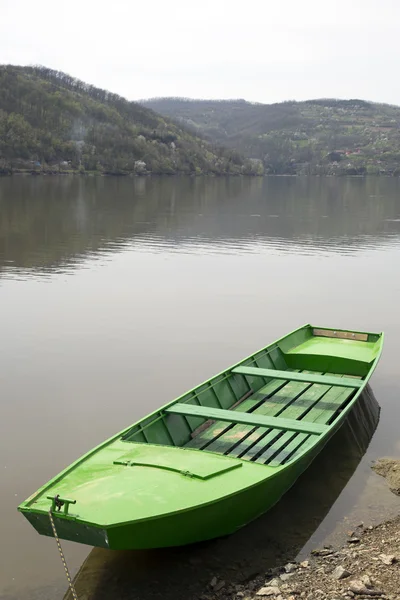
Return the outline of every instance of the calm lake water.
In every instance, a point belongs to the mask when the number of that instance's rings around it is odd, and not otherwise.
[[[229,538],[190,549],[147,553],[111,553],[64,542],[67,561],[75,574],[89,553],[77,586],[88,598],[157,598],[192,598],[213,575],[240,582],[279,560],[301,555],[320,543],[338,538],[357,522],[372,523],[399,511],[400,500],[388,492],[385,482],[370,470],[371,461],[382,455],[400,455],[398,359],[400,328],[400,181],[396,179],[273,178],[235,179],[22,178],[0,178],[0,329],[1,335],[0,472],[0,598],[10,600],[63,598],[66,583],[54,540],[38,536],[16,509],[17,504],[81,454],[146,413],[303,323],[386,332],[385,350],[362,407],[271,514]]]

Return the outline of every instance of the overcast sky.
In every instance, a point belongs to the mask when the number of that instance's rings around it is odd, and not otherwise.
[[[132,99],[160,96],[179,96],[203,98],[240,98],[268,103],[290,99],[299,100],[326,97],[357,98],[400,104],[400,0],[333,0],[329,2],[318,0],[153,0],[78,0],[55,1],[1,0],[0,43],[0,63],[23,64],[42,64],[68,73],[85,81]]]

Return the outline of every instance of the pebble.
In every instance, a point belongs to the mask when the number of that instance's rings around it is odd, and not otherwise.
[[[340,565],[335,568],[332,574],[332,575],[335,579],[340,580],[348,577],[352,574],[342,566]]]
[[[393,555],[381,554],[380,553],[379,558],[383,564],[388,565],[388,566],[396,562],[396,557]]]
[[[214,588],[217,584],[218,581],[216,577],[215,576],[211,579],[210,584],[210,586]]]
[[[216,592],[220,591],[224,586],[225,588],[225,581],[221,580],[214,586],[214,589]]]
[[[328,556],[333,554],[333,551],[330,549],[324,548],[322,549],[317,549],[312,551],[311,553],[316,556],[322,556],[320,557]]]
[[[285,573],[279,576],[282,581],[286,581],[288,580],[296,574],[294,573]]]
[[[286,564],[284,568],[285,568],[286,573],[292,573],[297,570],[297,565],[294,563],[289,563],[287,564]]]
[[[368,594],[368,590],[365,585],[361,580],[354,580],[350,582],[349,587],[350,591],[354,593],[355,594]]]
[[[360,543],[360,539],[356,537],[351,537],[351,538],[347,540],[347,543],[351,544],[355,544]]]
[[[303,560],[305,561],[300,562],[300,566],[303,568],[308,568],[309,566],[309,561],[307,560]]]
[[[282,568],[280,567],[269,568],[265,573],[266,577],[271,577],[275,575],[279,575],[282,570]]]
[[[268,596],[279,595],[280,591],[279,587],[275,586],[267,586],[262,588],[255,594],[258,596]]]
[[[370,577],[367,575],[363,575],[360,579],[363,584],[368,588],[372,588],[373,586]]]
[[[377,590],[373,590],[369,589],[361,579],[357,579],[359,580],[354,580],[350,582],[349,587],[350,591],[351,591],[358,595],[377,596],[379,596],[383,593]]]

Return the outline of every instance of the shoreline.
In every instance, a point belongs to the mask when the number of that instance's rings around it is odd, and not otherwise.
[[[109,177],[128,177],[132,178],[159,177],[185,177],[196,178],[205,177],[220,178],[224,177],[269,178],[313,178],[317,179],[326,178],[333,179],[331,178],[343,179],[347,178],[356,179],[382,178],[399,179],[400,175],[382,174],[366,174],[362,175],[336,174],[329,174],[325,175],[315,174],[261,174],[227,173],[183,173],[179,172],[175,173],[154,173],[150,172],[146,173],[122,172],[115,173],[111,172],[102,172],[88,171],[82,172],[78,170],[74,171],[39,171],[19,170],[17,169],[6,172],[0,172],[0,178],[5,178],[15,176],[31,177],[58,176]]]
[[[146,173],[138,173],[130,172],[122,173],[86,171],[85,172],[75,171],[44,171],[44,172],[24,170],[16,170],[6,173],[0,173],[0,177],[24,176],[22,177],[67,176],[94,177],[124,177],[137,178],[160,177],[189,177],[193,178],[206,177],[218,178],[223,177],[258,177],[258,178],[266,176],[264,175],[253,174],[233,173],[185,173],[178,172],[176,173],[154,173],[150,172]],[[296,176],[287,175],[291,178]],[[277,175],[281,177],[283,175]]]

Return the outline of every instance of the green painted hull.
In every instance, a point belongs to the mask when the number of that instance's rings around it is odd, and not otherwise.
[[[48,513],[54,495],[75,500],[77,504],[63,505],[67,512],[55,512],[55,521],[59,537],[88,545],[116,549],[139,549],[184,545],[231,534],[270,509],[294,483],[345,420],[368,381],[379,359],[384,335],[316,329],[306,325],[201,385],[100,445],[54,478],[18,507],[40,534],[53,536]],[[207,419],[208,413],[222,418]],[[343,378],[340,385],[332,375]]]
[[[319,448],[312,453],[306,456],[295,465],[292,465],[279,474],[274,480],[268,479],[255,486],[228,498],[224,497],[211,505],[195,508],[189,511],[138,523],[124,524],[111,528],[84,527],[81,523],[68,521],[62,518],[56,519],[58,535],[62,538],[95,546],[121,550],[126,549],[143,549],[185,545],[231,534],[273,507],[304,471],[319,452]],[[38,532],[44,535],[53,536],[49,519],[47,514],[39,514],[25,513],[25,515]]]

